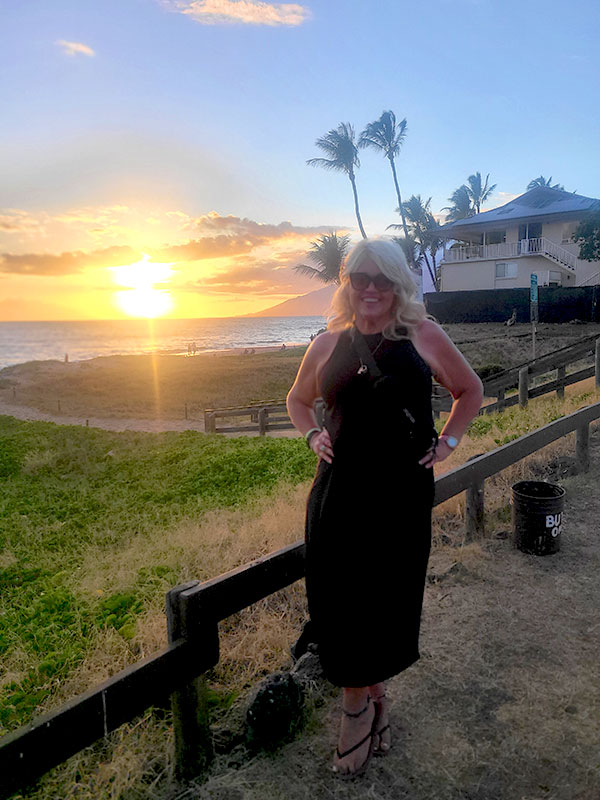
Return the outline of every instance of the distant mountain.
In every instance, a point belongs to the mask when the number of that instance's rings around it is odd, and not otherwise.
[[[253,317],[280,316],[326,316],[330,303],[337,286],[333,284],[325,287],[283,302],[258,312],[247,315]]]

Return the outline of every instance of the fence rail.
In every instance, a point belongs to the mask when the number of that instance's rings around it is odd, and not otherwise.
[[[109,680],[26,726],[0,739],[0,798],[6,798],[19,789],[30,784],[50,769],[154,705],[164,705],[166,695],[171,695],[176,743],[176,772],[180,779],[192,778],[207,768],[212,756],[208,715],[201,674],[219,662],[218,622],[304,577],[304,543],[298,542],[206,582],[192,581],[172,589],[167,596],[169,647],[119,673]],[[589,424],[600,418],[600,402],[553,422],[489,453],[477,457],[437,478],[434,505],[438,504],[466,490],[466,537],[470,538],[481,532],[484,518],[484,480],[571,432],[576,431],[576,458],[579,471],[589,470]]]
[[[596,375],[596,386],[600,387],[600,338],[593,335],[544,356],[533,359],[494,375],[484,381],[484,397],[496,397],[495,401],[482,407],[479,414],[487,414],[502,410],[520,402],[523,407],[528,400],[556,391],[559,396],[564,396],[564,387]],[[284,400],[271,400],[255,405],[217,409],[209,409],[204,412],[205,428],[206,433],[225,433],[256,432],[262,436],[271,431],[293,429]],[[432,397],[432,408],[435,416],[439,417],[440,413],[450,411],[452,398],[449,392],[439,385],[434,385]],[[595,359],[594,365],[566,376],[566,367],[593,355]],[[556,377],[538,386],[530,386],[531,378],[549,373],[554,370],[558,371]],[[316,406],[317,420],[322,424],[323,400],[318,400]],[[519,386],[519,395],[505,398],[506,391]],[[218,420],[235,419],[235,425],[218,425]],[[244,418],[246,422],[240,423]]]

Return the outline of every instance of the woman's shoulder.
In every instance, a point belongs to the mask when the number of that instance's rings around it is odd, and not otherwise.
[[[340,337],[345,331],[331,331],[327,330],[317,335],[311,343],[311,349],[317,353],[323,352],[335,347]]]
[[[431,319],[427,318],[415,325],[412,332],[412,338],[426,345],[429,344],[434,345],[448,340],[448,336],[440,325]]]

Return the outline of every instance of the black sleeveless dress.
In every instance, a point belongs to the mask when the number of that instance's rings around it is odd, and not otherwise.
[[[364,336],[385,378],[376,383],[369,373],[357,374],[361,362],[349,331],[342,332],[321,377],[321,389],[325,404],[325,425],[331,436],[334,453],[333,465],[321,460],[308,498],[306,524],[306,588],[313,636],[317,641],[324,673],[333,684],[346,687],[364,687],[383,681],[407,668],[419,658],[418,642],[425,577],[431,542],[431,514],[434,492],[434,471],[417,464],[435,437],[431,407],[431,371],[408,338],[388,341],[379,334]]]

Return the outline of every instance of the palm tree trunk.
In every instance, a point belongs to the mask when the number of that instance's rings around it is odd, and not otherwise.
[[[360,231],[364,239],[368,238],[365,232],[362,222],[359,209],[358,196],[356,187],[355,180],[353,173],[349,173],[349,178],[351,182],[354,196],[355,211]]]
[[[398,208],[401,216],[404,233],[406,239],[409,240],[409,234],[402,204],[401,196],[394,161],[392,156],[389,159],[392,171],[398,202]]]
[[[436,292],[440,291],[439,285],[440,281],[439,274],[436,262],[436,255],[434,251],[430,248],[430,253],[432,265],[432,271],[434,278],[434,288]]]
[[[426,251],[424,249],[421,251],[425,261],[426,265],[429,272],[432,283],[436,292],[438,291],[436,283],[435,277],[428,259]]]

